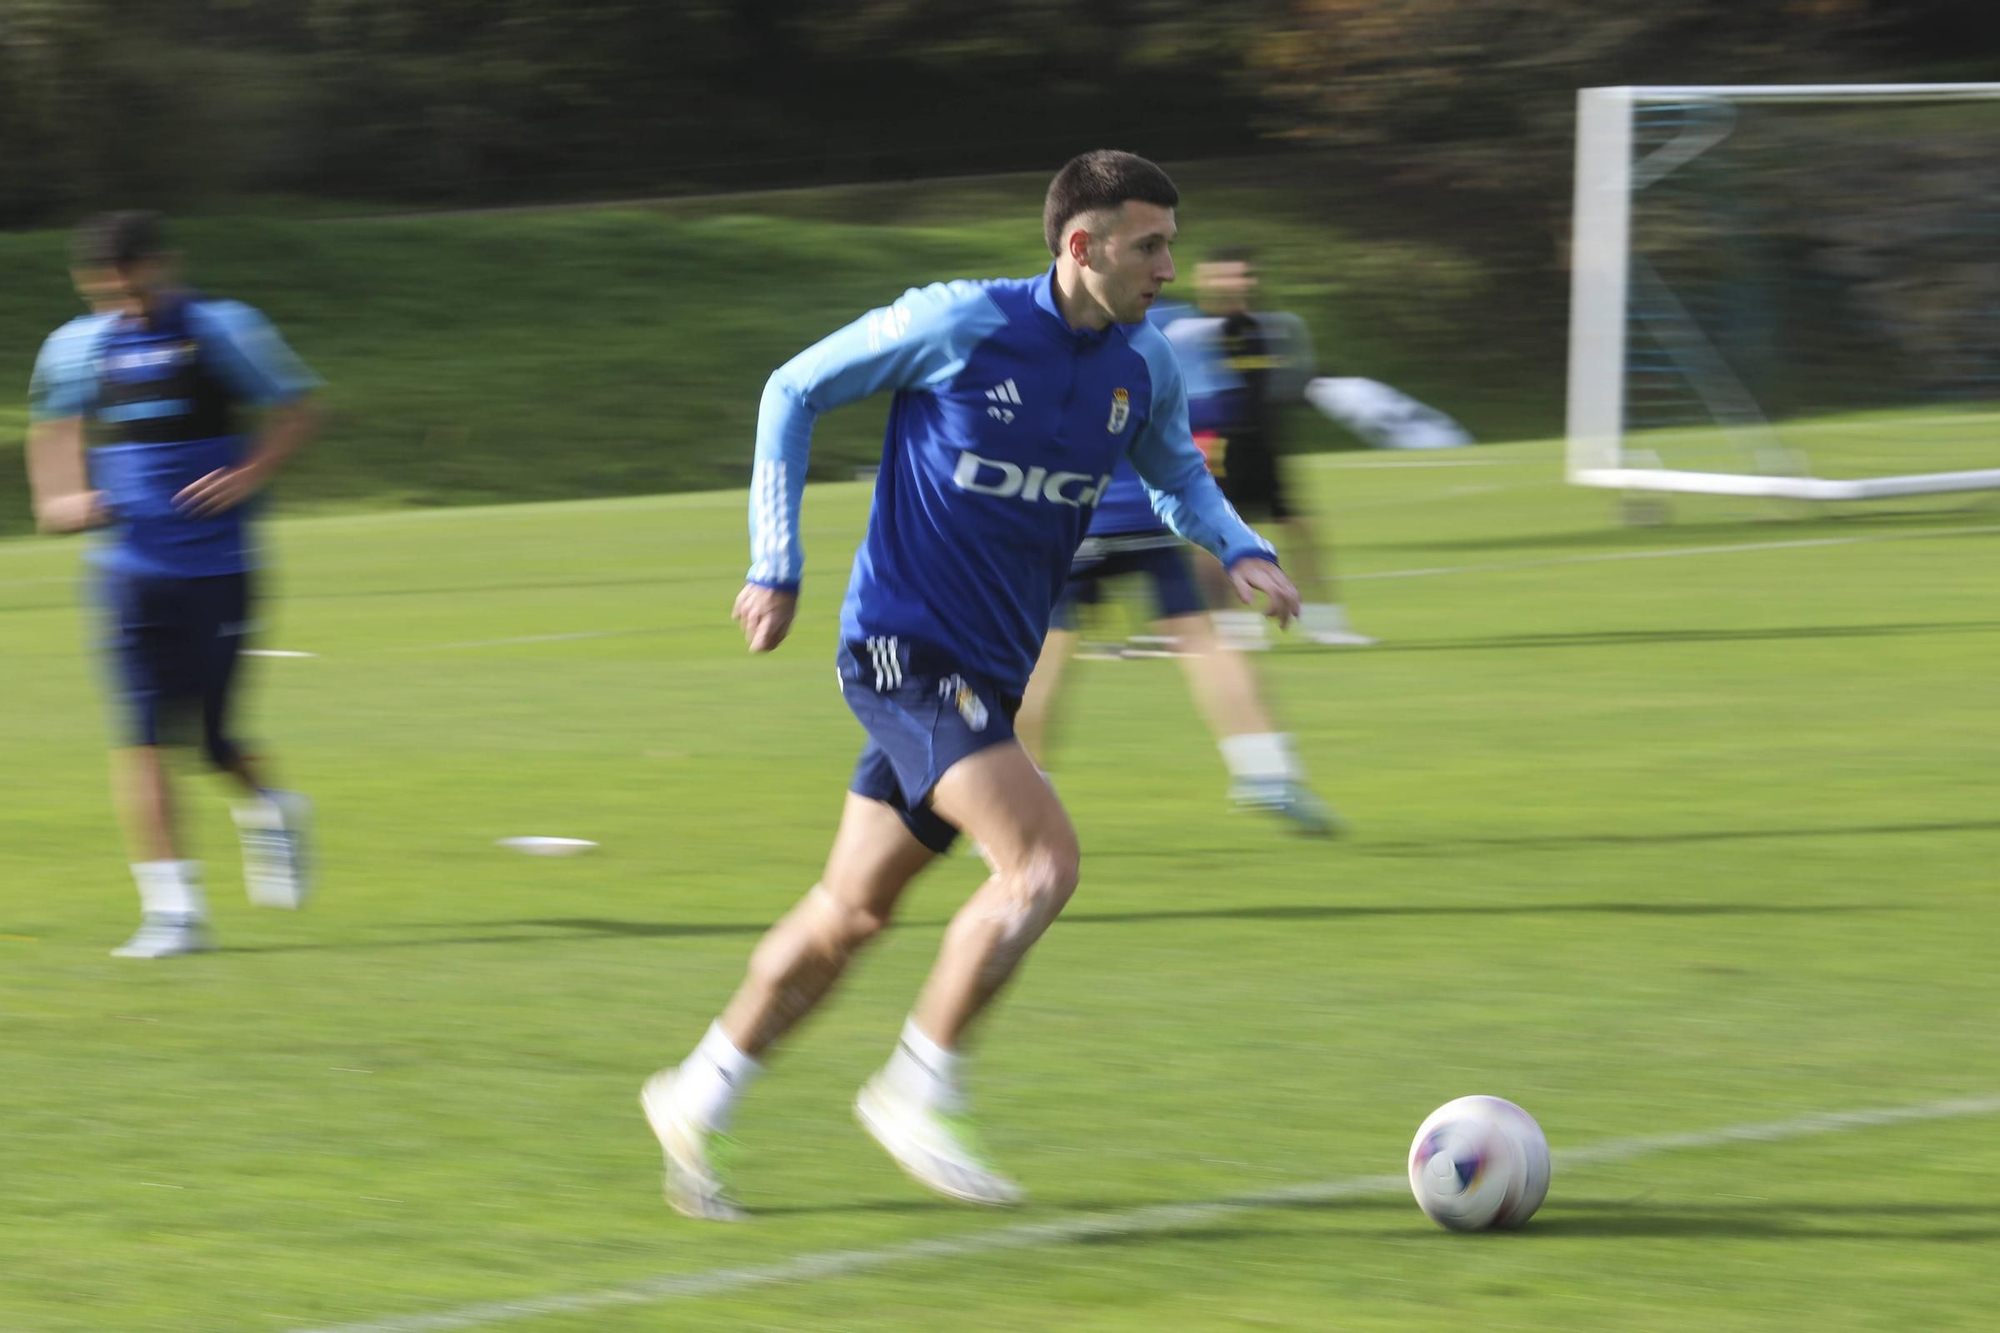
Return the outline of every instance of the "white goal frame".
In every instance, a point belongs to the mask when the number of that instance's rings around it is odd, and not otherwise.
[[[1721,136],[1693,132],[1660,147],[1637,163],[1632,160],[1634,110],[1640,106],[1708,100],[1724,103],[1842,101],[1921,102],[2000,99],[2000,82],[1856,85],[1603,87],[1579,89],[1573,216],[1567,406],[1567,477],[1572,484],[1632,491],[1666,491],[1818,501],[1858,500],[2000,488],[2000,467],[1840,481],[1796,474],[1709,472],[1633,465],[1624,448],[1627,300],[1633,279],[1630,249],[1631,207],[1634,195],[1715,144]]]

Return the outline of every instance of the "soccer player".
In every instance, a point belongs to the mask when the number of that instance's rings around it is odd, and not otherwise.
[[[1226,496],[1245,514],[1278,522],[1288,532],[1287,559],[1297,568],[1299,586],[1311,599],[1302,606],[1299,629],[1312,641],[1326,645],[1367,646],[1376,640],[1353,629],[1320,563],[1316,535],[1308,516],[1291,503],[1283,480],[1281,436],[1284,408],[1301,401],[1313,372],[1311,339],[1303,323],[1289,313],[1253,310],[1259,279],[1252,252],[1239,248],[1222,250],[1195,267],[1195,285],[1202,318],[1178,318],[1165,329],[1187,373],[1193,429]],[[1212,561],[1198,561],[1204,586],[1226,646],[1253,649],[1266,646],[1263,619],[1228,608],[1227,581]]]
[[[316,428],[315,380],[258,312],[241,303],[208,298],[179,286],[157,214],[127,212],[98,215],[81,224],[73,237],[72,281],[92,311],[60,327],[42,347],[32,376],[28,467],[38,528],[52,534],[104,529],[90,554],[125,735],[113,763],[142,910],[142,926],[114,955],[161,959],[211,948],[198,863],[185,856],[163,747],[180,738],[182,720],[196,714],[205,757],[242,792],[234,812],[242,840],[247,894],[258,905],[296,909],[308,891],[305,837],[310,803],[269,783],[264,763],[237,742],[230,720],[239,656],[253,623],[251,517],[257,496]],[[263,409],[253,434],[246,409]]]
[[[910,291],[801,353],[771,376],[761,403],[750,504],[753,564],[733,610],[754,653],[777,648],[794,620],[802,563],[798,524],[812,427],[819,414],[887,389],[894,393],[868,527],[841,612],[838,688],[868,734],[822,878],[754,950],[744,983],[686,1061],[647,1080],[640,1101],[665,1153],[667,1199],[690,1217],[738,1218],[717,1155],[737,1102],[776,1040],[821,1002],[858,949],[884,926],[906,886],[963,831],[985,846],[994,872],[955,916],[893,1054],[856,1097],[856,1118],[900,1166],[936,1192],[976,1204],[1009,1205],[1022,1193],[986,1159],[967,1121],[964,1038],[1075,890],[1081,853],[1067,813],[1015,737],[1012,722],[1079,541],[1119,459],[1130,458],[1164,522],[1217,555],[1245,603],[1260,593],[1281,623],[1297,612],[1297,595],[1267,546],[1226,504],[1190,438],[1181,375],[1166,341],[1144,318],[1170,280],[1178,191],[1158,166],[1128,153],[1101,151],[1075,157],[1051,181],[1043,214],[1051,267],[1033,279],[951,282]]]
[[[1310,788],[1291,735],[1276,730],[1252,668],[1242,654],[1223,650],[1181,540],[1158,522],[1136,473],[1121,464],[1101,499],[1085,539],[1080,547],[1015,723],[1017,735],[1030,755],[1045,766],[1055,701],[1068,663],[1076,651],[1079,608],[1102,602],[1107,583],[1127,575],[1149,581],[1155,606],[1153,633],[1176,648],[1193,698],[1215,737],[1231,779],[1230,798],[1238,808],[1276,814],[1304,835],[1331,836],[1341,831],[1337,817]]]

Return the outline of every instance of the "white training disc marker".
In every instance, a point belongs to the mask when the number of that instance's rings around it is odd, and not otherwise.
[[[596,842],[574,838],[535,836],[500,838],[497,845],[531,855],[550,856],[566,856],[575,855],[598,847]]]

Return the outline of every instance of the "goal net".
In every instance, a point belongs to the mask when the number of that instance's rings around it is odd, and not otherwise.
[[[1568,392],[1568,477],[1577,484],[1612,488],[1838,501],[2000,488],[2000,84],[1593,88],[1579,92]]]

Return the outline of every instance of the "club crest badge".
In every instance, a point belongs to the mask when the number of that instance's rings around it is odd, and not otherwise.
[[[953,674],[940,682],[940,694],[950,698],[958,710],[969,729],[976,733],[983,732],[989,721],[988,710],[975,691],[959,675]]]
[[[1122,387],[1113,390],[1110,412],[1107,427],[1108,432],[1115,435],[1121,433],[1125,428],[1129,419],[1130,407],[1128,391]]]

